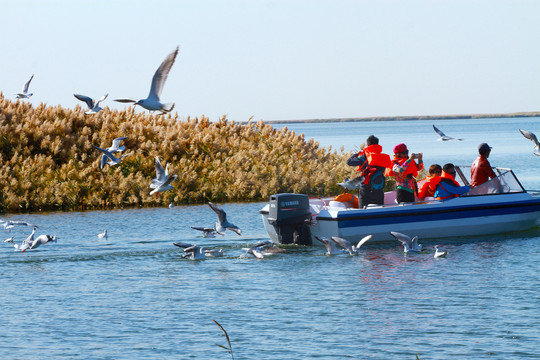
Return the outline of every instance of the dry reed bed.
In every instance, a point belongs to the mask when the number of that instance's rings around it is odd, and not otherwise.
[[[336,183],[350,175],[352,169],[344,163],[349,154],[319,147],[318,143],[287,129],[277,130],[261,121],[240,124],[223,119],[213,123],[206,117],[192,118],[182,121],[170,115],[157,116],[135,113],[132,107],[122,111],[103,110],[98,115],[88,116],[80,106],[70,109],[42,104],[34,108],[28,102],[7,100],[0,93],[0,208],[5,211],[15,211],[101,209],[132,207],[161,206],[172,201],[177,204],[215,202],[267,200],[271,194],[282,192],[298,192],[316,195],[342,192]],[[149,195],[149,184],[155,173],[153,160],[158,155],[163,164],[170,162],[169,171],[179,177],[173,184],[174,190],[154,196]],[[100,152],[92,146],[109,147],[113,139],[122,136],[128,137],[123,143],[132,155],[125,157],[119,165],[99,170]]]

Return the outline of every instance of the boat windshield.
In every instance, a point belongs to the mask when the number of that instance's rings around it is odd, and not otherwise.
[[[525,191],[515,176],[511,169],[508,169],[495,167],[494,170],[498,175],[497,177],[486,182],[472,189],[467,193],[461,196],[472,196],[492,194],[515,193],[520,193]],[[470,166],[459,166],[458,176],[456,176],[456,180],[463,185],[469,185],[469,177],[465,176],[470,174]]]

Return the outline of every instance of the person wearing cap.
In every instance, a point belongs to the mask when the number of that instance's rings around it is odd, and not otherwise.
[[[471,170],[471,179],[470,184],[471,188],[476,187],[496,177],[496,175],[491,166],[488,160],[490,153],[492,148],[486,143],[481,143],[478,148],[479,155],[477,159],[472,163]]]
[[[347,165],[352,166],[358,166],[357,171],[361,172],[362,181],[360,185],[358,197],[358,204],[359,208],[363,208],[370,204],[384,205],[384,193],[385,179],[384,174],[386,169],[392,166],[390,155],[382,153],[382,148],[379,144],[379,139],[372,134],[366,141],[366,147],[358,153],[351,156],[347,161]]]
[[[388,173],[389,176],[394,176],[395,178],[397,190],[396,195],[396,200],[398,203],[411,202],[415,201],[415,178],[418,174],[418,171],[423,169],[422,153],[417,154],[413,153],[409,156],[409,151],[407,147],[403,142],[394,147],[394,156],[392,169]],[[414,160],[417,159],[418,163]]]

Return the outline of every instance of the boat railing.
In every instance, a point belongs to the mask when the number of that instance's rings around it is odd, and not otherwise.
[[[497,174],[497,177],[486,182],[472,189],[467,193],[461,196],[472,196],[496,194],[518,193],[525,192],[525,190],[511,169],[498,167],[493,167],[494,172]],[[465,174],[470,174],[470,166],[456,166],[456,172],[460,177],[455,179],[462,185],[469,185],[471,179]]]

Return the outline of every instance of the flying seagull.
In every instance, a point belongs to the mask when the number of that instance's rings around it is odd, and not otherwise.
[[[358,177],[351,179],[347,178],[342,182],[337,184],[348,190],[356,190],[360,188],[361,181],[365,179],[362,177]]]
[[[439,249],[439,245],[436,245],[434,246],[435,250],[434,258],[442,258],[447,256],[447,251],[444,251]]]
[[[115,99],[115,101],[125,103],[133,103],[151,111],[161,111],[162,113],[169,112],[174,108],[175,103],[161,103],[160,100],[161,93],[165,82],[174,63],[179,50],[179,46],[173,52],[169,54],[157,69],[152,79],[151,88],[147,98],[138,100],[130,98],[123,98]]]
[[[221,232],[222,233],[226,231],[224,230],[230,230],[238,234],[239,235],[241,235],[241,229],[236,226],[228,221],[227,220],[227,216],[225,211],[216,205],[212,204],[214,203],[209,202],[208,204],[212,209],[218,216],[218,222],[215,223],[214,227],[217,232]]]
[[[150,195],[152,195],[158,192],[164,192],[168,190],[172,190],[173,188],[173,186],[169,184],[177,178],[177,175],[175,174],[173,175],[169,175],[166,180],[166,181],[160,184],[156,187],[150,192]]]
[[[434,125],[433,124],[433,128],[438,135],[440,136],[438,140],[440,141],[444,141],[455,140],[461,141],[464,140],[460,138],[456,138],[448,136],[447,136]]]
[[[34,249],[40,246],[41,245],[47,244],[49,242],[55,242],[57,241],[57,237],[56,236],[44,235],[40,235],[35,239],[30,247],[30,249]]]
[[[20,226],[28,226],[36,228],[40,228],[38,226],[25,221],[15,220],[6,220],[0,219],[0,226],[2,226],[7,232],[7,230],[11,231],[11,227],[12,228],[17,225]]]
[[[96,146],[93,146],[97,149],[103,153],[109,159],[104,164],[103,159],[100,164],[100,169],[103,169],[104,165],[107,164],[111,165],[111,166],[119,164],[124,157],[129,155],[132,153],[125,154],[117,158],[109,151],[105,149],[100,148]]]
[[[33,94],[34,93],[28,93],[29,86],[34,76],[33,74],[30,79],[27,81],[23,87],[22,92],[20,93],[15,94],[18,99],[30,98]]]
[[[127,137],[120,137],[114,139],[111,146],[109,148],[105,149],[111,153],[117,152],[121,152],[125,150],[125,146],[119,144],[123,140],[127,139]],[[100,166],[101,170],[105,165],[109,159],[107,155],[103,154],[101,158]]]
[[[397,232],[390,232],[391,235],[397,240],[401,242],[404,248],[404,252],[406,253],[411,252],[421,252],[422,250],[422,244],[418,244],[418,237],[416,236],[412,239],[407,235]]]
[[[85,112],[85,114],[90,115],[98,113],[98,112],[103,109],[98,105],[107,98],[108,94],[103,95],[100,99],[96,102],[91,98],[87,96],[78,94],[73,94],[77,99],[86,103],[88,107],[89,110]]]
[[[520,129],[519,130],[525,138],[526,138],[532,141],[535,145],[535,147],[533,151],[533,154],[537,156],[540,156],[540,143],[539,143],[535,134],[529,131]]]
[[[156,173],[156,178],[152,179],[151,183],[150,188],[154,189],[165,182],[167,179],[169,175],[169,173],[168,169],[169,163],[167,163],[165,169],[162,166],[158,156],[156,156],[154,160],[154,162]]]

